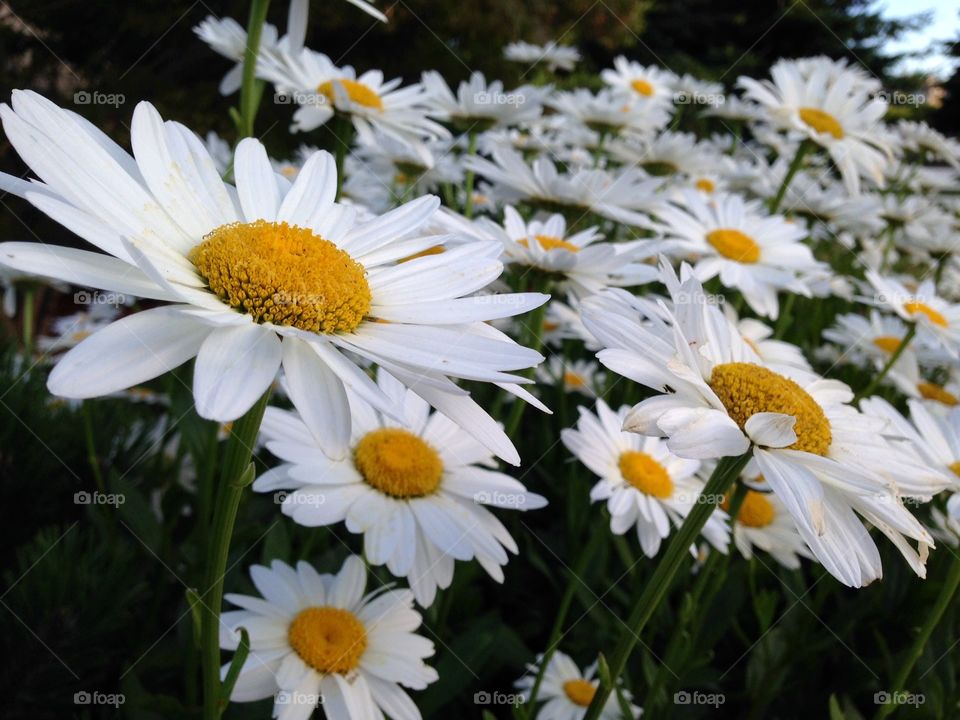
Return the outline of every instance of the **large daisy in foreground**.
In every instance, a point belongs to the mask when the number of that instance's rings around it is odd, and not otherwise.
[[[423,661],[434,654],[433,642],[414,633],[422,618],[413,608],[413,594],[407,590],[388,590],[364,594],[367,573],[362,559],[350,555],[336,575],[320,574],[310,565],[301,561],[295,568],[276,560],[268,567],[252,565],[249,575],[262,597],[227,593],[226,600],[242,609],[224,613],[221,619],[220,647],[236,651],[242,627],[249,633],[250,649],[230,698],[236,702],[249,702],[274,697],[273,717],[279,720],[307,720],[320,704],[327,720],[364,720],[381,717],[420,719],[420,711],[402,687],[421,691],[438,678],[437,672]]]
[[[384,372],[379,372],[378,385],[404,412],[403,422],[394,421],[377,412],[356,395],[351,395],[353,426],[349,457],[340,461],[328,459],[301,420],[293,413],[269,407],[262,428],[268,449],[285,462],[254,481],[254,491],[290,490],[280,496],[283,512],[299,524],[312,527],[326,526],[345,521],[348,530],[364,535],[364,553],[370,564],[385,565],[392,574],[406,578],[420,605],[430,606],[438,589],[450,586],[456,560],[475,560],[498,582],[503,582],[509,552],[518,553],[518,547],[506,528],[485,506],[531,511],[547,504],[543,497],[527,491],[520,482],[489,467],[494,460],[484,447],[440,413],[429,413],[429,405]]]
[[[866,417],[848,404],[854,395],[846,385],[794,367],[766,365],[717,307],[706,303],[703,288],[685,265],[682,284],[665,264],[662,275],[675,305],[666,318],[645,318],[628,304],[619,311],[611,290],[583,302],[584,323],[607,348],[597,358],[611,370],[661,393],[636,405],[625,418],[625,430],[666,438],[667,447],[679,457],[706,459],[741,455],[750,449],[766,482],[792,515],[804,540],[827,570],[847,586],[862,586],[881,576],[880,554],[858,514],[889,537],[921,577],[925,574],[925,559],[934,542],[928,531],[906,510],[899,497],[898,481],[927,484],[926,498],[945,487],[947,481],[938,470],[927,468],[886,440],[883,422]],[[912,548],[906,538],[917,540],[918,550]]]
[[[473,295],[501,273],[498,243],[467,243],[440,254],[397,263],[445,239],[417,235],[439,206],[439,199],[428,195],[360,224],[354,209],[335,203],[336,175],[333,158],[323,151],[311,155],[293,184],[274,172],[262,144],[251,138],[239,143],[235,159],[236,188],[223,182],[201,140],[182,125],[163,121],[152,106],[142,102],[133,114],[133,158],[86,121],[31,92],[19,90],[0,112],[9,140],[42,182],[20,183],[27,200],[104,252],[99,253],[35,243],[0,244],[0,264],[79,285],[167,303],[118,320],[69,351],[49,376],[51,392],[69,398],[98,397],[145,382],[196,357],[193,388],[197,410],[203,417],[223,422],[239,418],[266,391],[283,367],[290,396],[319,445],[334,458],[345,456],[351,431],[347,386],[388,415],[400,412],[344,349],[382,366],[457,423],[469,428],[489,449],[512,464],[520,459],[501,428],[450,377],[495,382],[512,390],[524,379],[510,372],[536,365],[543,357],[490,328],[484,321],[521,314],[547,301],[547,295],[521,293],[502,303]]]

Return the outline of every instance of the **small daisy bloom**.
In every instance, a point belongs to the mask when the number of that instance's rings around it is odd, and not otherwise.
[[[856,514],[887,534],[918,574],[925,575],[925,559],[934,542],[928,531],[906,510],[899,498],[898,481],[940,486],[942,476],[888,442],[882,431],[886,424],[867,417],[848,404],[854,395],[846,385],[793,367],[765,364],[718,308],[706,302],[703,288],[687,265],[682,267],[680,282],[669,265],[664,264],[662,279],[675,303],[666,321],[654,316],[641,321],[632,305],[618,310],[612,290],[584,301],[583,314],[586,327],[608,348],[597,354],[600,362],[615,372],[661,393],[636,405],[625,417],[624,430],[664,438],[669,450],[680,457],[706,460],[752,452],[759,472],[791,513],[805,542],[828,571],[847,586],[864,586],[882,575],[879,551]],[[906,538],[917,540],[918,548],[913,550]]]
[[[544,671],[537,700],[545,703],[536,716],[539,720],[582,720],[595,695],[598,684],[597,673],[597,663],[593,663],[582,671],[570,656],[558,650],[553,653]],[[528,674],[517,681],[516,686],[522,693],[525,698],[529,699],[543,657],[539,656],[536,664],[530,664],[527,668]],[[598,716],[603,720],[618,720],[622,716],[616,696],[611,695]],[[631,704],[632,711],[635,717],[641,710]],[[624,695],[629,703],[630,693],[624,691]]]
[[[700,256],[694,266],[694,272],[702,282],[717,276],[725,287],[739,290],[750,307],[760,315],[776,320],[779,313],[778,290],[784,290],[809,296],[809,291],[800,273],[817,271],[821,266],[814,258],[810,248],[802,242],[807,233],[803,227],[780,216],[765,216],[757,202],[748,202],[738,195],[722,195],[709,199],[697,193],[689,191],[684,194],[683,205],[664,204],[655,212],[664,225],[665,241],[674,241],[676,249]]]
[[[258,58],[257,75],[275,84],[280,99],[300,105],[293,116],[292,132],[308,132],[326,123],[337,113],[349,117],[359,136],[372,140],[375,130],[403,141],[416,142],[424,138],[449,138],[449,131],[426,116],[424,89],[418,84],[401,87],[401,79],[385,80],[381,70],[370,70],[359,75],[350,65],[338,69],[326,55],[304,48],[295,53],[280,45],[274,52],[262,53]]]
[[[800,557],[810,557],[810,553],[799,533],[793,520],[783,504],[775,494],[747,487],[746,491],[734,522],[733,537],[734,544],[743,557],[749,560],[753,557],[755,548],[770,554],[779,564],[789,569],[796,569],[800,567]],[[729,512],[731,495],[720,504],[721,509]]]
[[[560,214],[551,215],[545,220],[533,220],[527,224],[513,206],[506,206],[504,216],[504,232],[505,259],[511,263],[533,267],[559,276],[574,294],[581,297],[598,292],[604,288],[641,285],[656,280],[658,273],[656,267],[644,261],[656,256],[657,244],[648,240],[616,243],[602,242],[603,237],[595,226],[571,235],[567,234],[565,218]]]
[[[581,58],[580,52],[576,48],[560,45],[551,40],[542,46],[520,41],[508,44],[504,49],[504,55],[505,59],[515,62],[523,63],[532,66],[543,62],[552,73],[559,69],[567,72],[572,71],[576,64]]]
[[[219,86],[219,92],[223,95],[230,95],[238,91],[242,86],[243,63],[247,45],[247,32],[236,20],[227,17],[217,18],[211,15],[194,27],[194,33],[213,50],[220,55],[236,63],[222,79]],[[260,52],[271,52],[278,44],[278,32],[276,27],[269,23],[264,23],[261,34]]]
[[[673,527],[679,527],[698,499],[705,483],[697,476],[701,466],[700,461],[680,458],[669,451],[665,442],[658,437],[645,437],[621,430],[630,407],[624,406],[616,413],[601,399],[597,399],[596,414],[581,406],[576,429],[564,429],[561,434],[563,444],[585,465],[602,479],[590,491],[591,502],[606,501],[611,518],[610,527],[613,533],[622,534],[634,527],[643,552],[648,557],[656,557],[663,539],[668,537]],[[705,538],[721,552],[726,552],[729,536],[725,512],[719,511],[713,514],[702,531]],[[695,546],[690,546],[695,555]]]
[[[405,410],[402,423],[378,413],[358,396],[351,395],[353,425],[349,455],[340,461],[327,458],[297,414],[269,407],[261,430],[269,450],[285,462],[254,481],[255,492],[291,491],[282,496],[282,511],[298,523],[312,528],[346,522],[347,530],[364,535],[364,553],[370,564],[385,565],[395,576],[406,577],[420,605],[431,605],[438,589],[450,586],[455,560],[476,560],[498,582],[503,582],[509,552],[516,553],[519,549],[507,530],[484,505],[524,511],[544,507],[546,501],[509,476],[491,469],[493,457],[484,447],[440,413],[430,413],[428,404],[381,370],[378,377],[379,388]]]
[[[623,56],[618,56],[614,61],[614,68],[601,70],[601,79],[610,87],[632,93],[635,97],[653,102],[672,105],[678,81],[677,76],[670,72],[654,66],[644,66]]]
[[[838,71],[834,65],[827,63],[814,64],[806,73],[797,61],[782,60],[771,66],[771,80],[759,81],[742,76],[738,82],[746,90],[746,97],[764,106],[772,119],[780,128],[796,132],[826,149],[837,166],[850,195],[860,194],[860,176],[867,177],[878,186],[884,186],[884,172],[891,152],[880,131],[880,123],[887,110],[887,103],[879,98],[870,96],[868,91],[859,85],[860,75],[848,69]]]
[[[562,385],[566,392],[577,393],[589,397],[595,397],[605,378],[595,361],[582,359],[565,360],[561,355],[551,355],[546,363],[541,364],[536,370],[536,377],[540,382],[550,385]]]
[[[653,133],[669,124],[670,116],[665,105],[638,102],[630,95],[626,95],[623,91],[609,88],[602,90],[595,94],[586,89],[579,88],[572,91],[560,91],[552,95],[545,103],[566,118],[595,132],[616,135],[627,131]]]
[[[455,421],[474,429],[491,450],[517,464],[520,459],[498,424],[449,378],[495,381],[511,390],[524,379],[507,371],[534,366],[543,358],[492,329],[485,321],[521,313],[548,300],[546,295],[521,295],[503,304],[469,295],[489,285],[502,271],[497,243],[468,243],[441,255],[395,262],[438,244],[437,236],[417,236],[439,207],[439,199],[427,195],[365,222],[357,222],[355,209],[335,203],[336,169],[329,152],[313,153],[293,183],[274,173],[263,145],[250,137],[238,144],[234,165],[235,187],[223,182],[200,138],[178,123],[164,122],[150,103],[138,104],[131,127],[133,158],[84,120],[30,91],[15,91],[12,106],[0,105],[0,116],[10,142],[41,180],[23,184],[26,200],[104,252],[94,252],[38,243],[0,244],[0,264],[82,286],[165,303],[115,321],[66,353],[48,377],[52,394],[75,399],[97,397],[143,383],[196,358],[192,389],[200,416],[222,422],[238,419],[269,389],[282,365],[290,397],[318,442],[334,457],[344,457],[351,431],[347,386],[388,414],[400,412],[353,360],[355,355],[385,367]]]
[[[435,117],[454,124],[465,131],[479,131],[498,126],[535,121],[540,117],[545,90],[528,85],[507,91],[501,81],[497,80],[488,83],[483,74],[478,71],[471,74],[470,78],[459,85],[455,94],[436,70],[422,73],[422,84],[425,94],[425,100],[430,113]]]
[[[875,302],[891,309],[906,322],[918,324],[919,328],[927,338],[933,338],[948,352],[955,358],[960,356],[960,304],[954,304],[938,296],[934,281],[930,279],[923,281],[913,290],[909,289],[901,282],[891,277],[885,277],[870,269],[865,276],[876,292]]]
[[[221,617],[220,646],[226,650],[237,650],[241,627],[247,631],[250,640],[249,653],[230,696],[233,702],[250,702],[274,697],[273,716],[279,720],[307,720],[320,705],[327,720],[364,720],[381,717],[420,719],[420,712],[403,687],[420,691],[439,678],[436,671],[423,661],[434,654],[434,643],[415,632],[422,620],[413,607],[413,594],[407,590],[384,589],[364,594],[367,578],[363,560],[350,555],[336,575],[318,573],[310,564],[300,561],[295,568],[275,559],[269,567],[255,565],[250,568],[251,580],[262,597],[226,593],[225,600],[242,609],[225,612]],[[228,663],[221,668],[224,678],[229,668]]]

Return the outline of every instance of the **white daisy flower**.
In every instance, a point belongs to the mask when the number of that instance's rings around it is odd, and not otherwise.
[[[320,705],[327,720],[366,720],[381,717],[420,719],[419,710],[403,688],[422,690],[438,679],[437,672],[423,661],[434,654],[433,642],[414,632],[421,623],[421,615],[414,610],[411,591],[384,589],[365,594],[366,570],[360,557],[350,555],[336,575],[322,574],[301,560],[295,568],[275,559],[269,567],[255,565],[250,568],[251,579],[262,597],[228,593],[224,598],[241,609],[223,613],[221,619],[220,646],[228,651],[238,649],[241,628],[246,629],[250,640],[249,653],[230,696],[233,702],[250,702],[274,697],[273,716],[279,720],[307,720]],[[222,667],[224,677],[230,664]]]
[[[571,393],[577,393],[589,397],[595,397],[598,389],[602,387],[605,378],[598,365],[595,361],[583,359],[565,360],[561,355],[551,355],[547,362],[537,367],[536,378],[543,383],[549,385],[562,385],[565,391]]]
[[[585,348],[594,352],[602,348],[583,324],[579,308],[580,302],[578,298],[572,294],[567,297],[567,304],[557,299],[552,299],[548,305],[544,320],[545,343],[555,346],[561,346],[565,340],[572,340],[582,342]]]
[[[610,154],[623,162],[641,167],[650,174],[656,176],[665,176],[679,174],[690,176],[697,176],[716,169],[719,159],[713,148],[704,143],[700,143],[693,134],[687,133],[664,132],[653,137],[645,138],[630,137],[610,144]],[[716,188],[703,187],[712,191]]]
[[[586,89],[579,88],[574,90],[556,92],[546,100],[546,104],[564,117],[595,132],[619,135],[627,130],[643,133],[653,133],[665,127],[670,122],[670,114],[665,105],[639,102],[632,96],[619,89],[604,89],[595,94]]]
[[[697,501],[705,483],[697,475],[701,465],[698,460],[683,459],[670,452],[665,442],[658,437],[645,437],[621,430],[630,407],[625,405],[617,412],[612,411],[602,399],[596,401],[596,415],[581,405],[576,429],[564,429],[561,433],[562,442],[579,460],[602,479],[591,489],[590,497],[592,502],[605,501],[610,515],[610,530],[616,534],[622,534],[634,527],[643,552],[648,558],[656,557],[663,540],[669,536],[672,528],[679,527]],[[705,538],[721,552],[726,552],[729,536],[725,513],[721,511],[713,514],[702,531]],[[695,545],[690,550],[696,555]]]
[[[247,32],[237,21],[229,17],[217,18],[210,15],[193,28],[195,34],[213,50],[220,55],[236,63],[224,76],[219,84],[219,92],[223,95],[230,95],[238,91],[242,84],[243,64],[247,43]],[[261,33],[260,52],[269,52],[275,49],[279,40],[277,28],[269,23],[264,23]]]
[[[328,459],[298,414],[273,408],[266,410],[262,431],[268,449],[285,462],[255,480],[253,487],[257,492],[291,491],[283,496],[282,511],[299,524],[311,527],[331,525],[345,521],[348,531],[364,535],[364,555],[372,565],[385,565],[395,576],[406,577],[420,605],[431,605],[438,588],[449,588],[456,560],[475,560],[500,584],[509,553],[519,549],[507,530],[484,505],[526,511],[546,506],[546,501],[509,476],[486,467],[494,463],[490,452],[441,413],[430,413],[428,404],[381,370],[377,379],[380,390],[403,409],[402,423],[385,416],[351,392],[352,428],[349,453],[343,460]]]
[[[550,71],[554,72],[558,69],[570,72],[581,58],[580,52],[575,48],[558,44],[554,41],[549,41],[543,46],[520,41],[508,44],[504,49],[504,57],[508,60],[533,66],[540,63],[545,64]]]
[[[117,304],[95,303],[86,310],[57,318],[52,325],[52,333],[48,335],[42,335],[37,338],[37,348],[46,354],[53,355],[64,352],[75,346],[96,332],[104,328],[116,320],[121,313]]]
[[[645,66],[635,61],[631,61],[623,56],[618,56],[614,61],[614,68],[601,70],[601,78],[608,86],[633,93],[635,97],[662,104],[672,105],[677,85],[679,80],[675,74],[655,66]]]
[[[776,126],[801,134],[826,149],[839,169],[849,193],[855,195],[860,193],[860,176],[867,177],[880,187],[884,182],[883,174],[890,150],[884,143],[878,127],[887,109],[887,103],[876,97],[871,98],[865,88],[860,85],[860,75],[848,68],[838,70],[834,64],[812,63],[808,69],[796,61],[780,60],[770,68],[772,80],[759,81],[742,76],[738,82],[746,91],[746,97],[765,106]]]
[[[929,153],[935,158],[947,162],[956,170],[960,170],[960,142],[953,138],[948,138],[922,121],[918,122],[906,120],[899,120],[894,129],[898,136],[902,148],[911,152],[921,154]]]
[[[914,289],[909,289],[902,283],[891,277],[884,277],[871,269],[864,274],[876,292],[874,300],[881,305],[891,309],[904,320],[910,323],[916,323],[923,334],[920,339],[934,338],[938,342],[955,358],[960,356],[960,304],[951,303],[937,295],[934,281],[930,279],[924,281]]]
[[[800,567],[800,557],[811,558],[810,553],[797,530],[796,526],[784,505],[774,493],[748,488],[745,493],[734,522],[733,537],[734,544],[744,558],[751,559],[756,548],[769,554],[780,564],[789,569],[796,569]],[[720,505],[722,510],[730,512],[730,495]],[[754,485],[758,487],[757,478],[753,478]]]
[[[121,319],[72,348],[52,371],[47,384],[53,394],[73,398],[99,397],[152,379],[195,357],[194,396],[199,415],[222,422],[238,419],[269,388],[282,364],[292,399],[320,445],[335,458],[346,454],[350,431],[347,386],[384,412],[397,414],[392,402],[342,351],[349,351],[383,366],[454,420],[468,427],[497,454],[515,464],[520,459],[500,428],[450,377],[497,382],[510,389],[523,379],[509,372],[534,365],[543,358],[492,329],[483,321],[523,313],[549,299],[528,293],[503,304],[468,296],[490,284],[502,272],[497,244],[470,243],[444,254],[399,264],[394,261],[438,244],[438,238],[416,236],[440,205],[437,198],[425,196],[363,224],[355,221],[356,210],[335,203],[336,177],[334,159],[325,151],[312,155],[293,184],[273,172],[262,144],[248,137],[238,145],[234,168],[237,187],[223,183],[200,139],[178,123],[164,122],[151,104],[138,104],[132,123],[133,158],[87,122],[32,92],[17,91],[0,112],[9,140],[41,180],[28,184],[23,195],[41,210],[103,251],[99,253],[34,243],[0,244],[0,263],[79,285],[168,303]]]
[[[906,509],[898,497],[897,482],[924,483],[935,489],[943,480],[938,472],[922,466],[887,442],[882,433],[883,424],[863,415],[847,403],[854,397],[848,386],[795,368],[766,365],[717,308],[707,303],[702,288],[687,266],[683,266],[681,283],[666,264],[662,274],[675,304],[667,322],[653,315],[640,322],[635,306],[618,307],[612,290],[583,302],[584,323],[607,348],[597,355],[601,363],[615,372],[661,393],[640,403],[625,417],[624,430],[665,438],[668,449],[682,458],[707,459],[741,455],[751,450],[761,474],[792,515],[805,542],[828,571],[846,585],[861,586],[881,577],[880,553],[856,514],[887,534],[918,574],[925,575],[925,559],[934,539]],[[919,543],[916,551],[906,542],[909,537]]]
[[[535,121],[541,114],[542,100],[548,91],[528,85],[507,91],[500,80],[488,82],[480,71],[473,72],[468,80],[460,83],[455,94],[436,70],[422,73],[422,84],[425,94],[425,102],[433,116],[452,123],[462,130],[486,130],[493,127]]]
[[[596,662],[581,671],[571,657],[557,649],[552,655],[544,671],[537,700],[545,702],[536,716],[540,720],[582,720],[595,695],[598,683]],[[517,681],[516,686],[528,701],[539,670],[539,663],[543,663],[543,655],[537,657],[537,664],[527,665],[528,674]],[[602,720],[616,720],[622,717],[616,697],[612,694],[601,710],[599,717]],[[631,704],[631,709],[635,718],[640,713],[640,709]],[[622,691],[629,703],[630,692]]]
[[[656,280],[658,269],[644,261],[656,256],[657,244],[647,240],[617,243],[605,242],[597,227],[591,227],[574,234],[567,235],[566,221],[561,214],[550,215],[545,221],[533,220],[527,224],[513,206],[506,206],[504,214],[504,231],[500,233],[505,249],[505,258],[508,262],[536,268],[560,276],[572,292],[580,298],[606,288],[641,285]]]
[[[299,106],[293,117],[292,132],[307,132],[327,123],[337,112],[349,117],[359,136],[372,139],[375,130],[402,141],[416,142],[424,138],[447,138],[450,132],[426,116],[424,88],[418,84],[402,87],[400,78],[385,81],[381,70],[370,70],[358,75],[352,66],[336,67],[327,56],[306,48],[294,53],[281,45],[273,52],[262,53],[258,58],[257,75],[275,84],[278,94],[278,101],[293,102]]]
[[[665,241],[674,240],[678,249],[700,256],[693,269],[701,282],[717,276],[725,287],[739,290],[750,307],[760,315],[776,319],[779,313],[778,290],[785,290],[809,296],[809,290],[799,274],[818,270],[821,266],[814,258],[810,249],[802,241],[807,234],[803,227],[780,216],[765,216],[757,202],[747,201],[737,195],[724,195],[708,200],[698,193],[686,192],[683,207],[664,204],[655,213],[665,224]]]
[[[599,169],[575,168],[562,174],[549,158],[538,158],[529,166],[521,154],[506,148],[494,150],[492,161],[479,157],[467,157],[464,164],[467,168],[483,175],[493,182],[496,191],[505,202],[524,201],[555,209],[560,206],[592,212],[614,221],[645,228],[653,227],[648,214],[661,203],[656,193],[662,183],[661,179],[651,178],[638,169],[630,169],[614,173]]]

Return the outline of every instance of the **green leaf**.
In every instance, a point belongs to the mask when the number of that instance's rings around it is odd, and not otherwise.
[[[221,687],[220,702],[221,707],[225,708],[229,702],[230,697],[237,680],[249,653],[250,645],[249,636],[246,628],[242,627],[240,629],[241,638],[237,649],[232,659],[226,676]]]

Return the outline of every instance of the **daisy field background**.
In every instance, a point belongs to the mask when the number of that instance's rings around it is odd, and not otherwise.
[[[4,718],[243,718],[591,720],[621,718],[948,718],[960,715],[960,256],[960,14],[937,3],[571,0],[564,3],[262,0],[83,3],[0,1],[0,417],[0,479],[6,552],[0,594]]]

